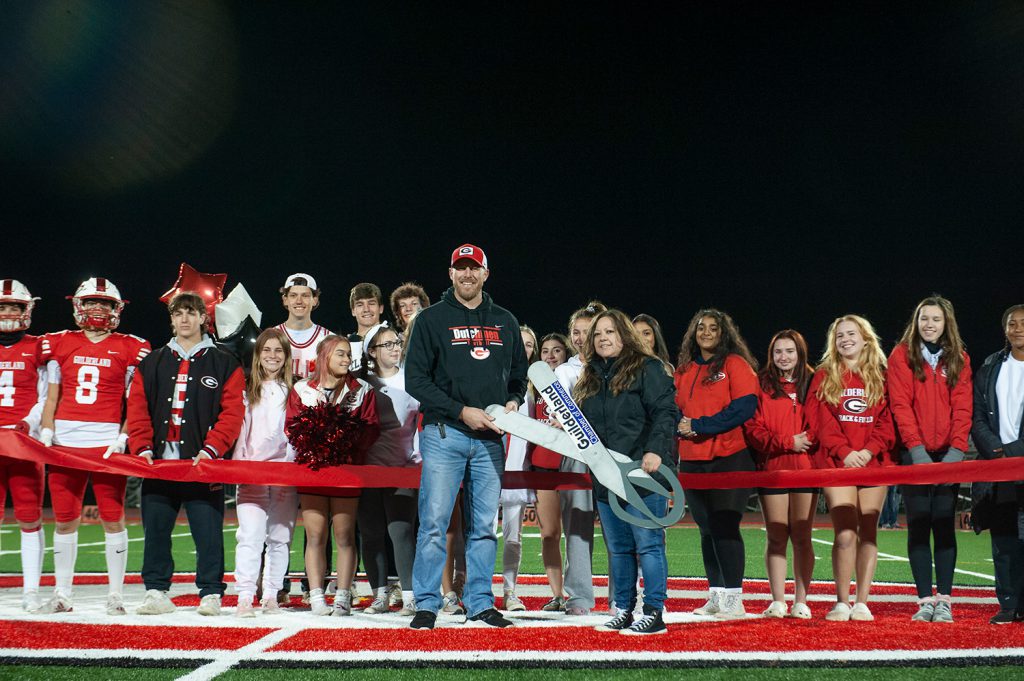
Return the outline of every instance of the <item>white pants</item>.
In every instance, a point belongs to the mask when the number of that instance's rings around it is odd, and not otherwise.
[[[522,548],[521,543],[521,534],[524,512],[527,506],[521,503],[503,504],[501,508],[503,543],[503,591],[514,593],[520,566]],[[498,519],[496,515],[495,520],[495,531],[496,531]]]
[[[292,487],[257,485],[247,485],[238,486],[236,511],[239,525],[236,534],[235,581],[237,594],[255,594],[264,545],[266,545],[266,559],[263,574],[263,594],[274,595],[282,588],[284,577],[288,567],[290,546],[298,509],[298,497],[296,489]]]

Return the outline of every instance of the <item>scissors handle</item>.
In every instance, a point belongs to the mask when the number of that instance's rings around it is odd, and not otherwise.
[[[631,478],[629,472],[640,468],[640,462],[632,462],[631,464],[619,463],[625,484],[626,496],[623,500],[646,517],[642,517],[628,511],[623,507],[618,495],[609,490],[608,499],[609,505],[616,516],[622,520],[647,529],[663,529],[671,526],[680,520],[685,511],[685,499],[683,490],[676,474],[664,464],[660,465],[658,471],[669,483],[671,490],[666,489],[651,477]],[[672,498],[674,507],[663,517],[657,516],[649,509],[636,489],[638,485],[656,494]]]

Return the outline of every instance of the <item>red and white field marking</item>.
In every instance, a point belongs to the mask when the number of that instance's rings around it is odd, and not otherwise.
[[[607,616],[572,617],[538,611],[549,595],[543,576],[522,576],[519,595],[530,610],[511,615],[517,626],[503,631],[463,622],[461,617],[440,616],[435,631],[409,630],[409,619],[390,614],[315,619],[295,598],[284,614],[244,620],[233,617],[234,596],[225,596],[225,616],[201,617],[194,611],[199,602],[190,575],[180,575],[171,593],[180,610],[172,615],[108,617],[104,611],[106,589],[104,577],[86,576],[75,582],[75,611],[63,615],[31,616],[21,612],[20,577],[0,577],[0,660],[8,662],[101,661],[113,664],[148,661],[156,664],[179,660],[200,666],[185,678],[207,680],[234,666],[316,666],[323,663],[357,665],[385,656],[390,664],[447,666],[453,661],[468,665],[539,664],[550,666],[742,665],[759,663],[828,665],[971,660],[978,664],[1024,658],[1024,625],[992,626],[986,622],[997,606],[991,588],[956,588],[954,592],[954,625],[911,623],[916,599],[911,586],[879,584],[873,588],[871,602],[875,623],[828,623],[822,618],[834,600],[829,583],[814,583],[810,600],[815,620],[768,620],[758,616],[770,599],[765,581],[749,580],[745,585],[748,618],[727,623],[688,614],[705,600],[704,580],[671,578],[666,618],[670,632],[656,637],[628,637],[593,631]],[[131,576],[125,593],[129,611],[139,604],[144,592],[137,576]],[[597,578],[598,587],[606,587],[606,579]],[[597,608],[607,607],[603,597]]]

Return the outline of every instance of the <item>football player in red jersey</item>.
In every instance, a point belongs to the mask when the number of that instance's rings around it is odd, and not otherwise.
[[[54,444],[73,448],[100,449],[104,458],[124,452],[127,438],[123,425],[126,388],[137,365],[150,351],[150,342],[137,337],[115,332],[125,303],[115,285],[104,278],[96,277],[85,280],[71,297],[77,330],[48,334],[41,339],[41,357],[47,363],[50,387],[42,422],[41,440],[47,445]],[[109,586],[106,612],[111,615],[125,614],[121,592],[126,568],[128,542],[124,519],[125,476],[52,466],[49,475],[49,489],[55,514],[54,555],[56,586],[53,598],[42,609],[46,612],[67,612],[72,610],[72,587],[84,493],[90,475],[105,535],[105,549]]]
[[[36,300],[20,281],[3,278],[0,282],[0,428],[7,428],[37,436],[47,389],[45,366],[40,357],[38,337],[25,334],[31,323],[31,313]],[[33,614],[40,609],[39,586],[44,543],[44,535],[40,528],[44,477],[42,464],[0,455],[0,510],[8,491],[13,499],[15,516],[21,529],[21,555],[23,575],[23,609]]]

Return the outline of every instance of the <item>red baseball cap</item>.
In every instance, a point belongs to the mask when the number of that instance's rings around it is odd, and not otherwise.
[[[483,250],[476,246],[468,243],[457,247],[452,253],[450,266],[454,266],[458,260],[468,259],[474,262],[479,266],[488,269],[488,263],[487,258]]]

